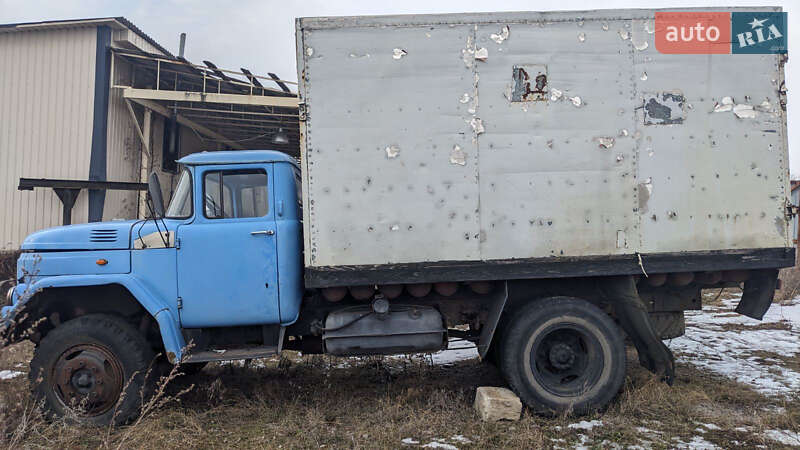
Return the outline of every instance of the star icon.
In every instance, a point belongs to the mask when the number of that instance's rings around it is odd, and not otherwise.
[[[764,22],[765,22],[769,19],[763,19],[759,20],[754,17],[753,21],[747,24],[751,25],[751,29],[754,29],[758,27],[763,27]]]

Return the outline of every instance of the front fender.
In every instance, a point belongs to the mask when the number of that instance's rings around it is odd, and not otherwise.
[[[24,288],[24,292],[16,294],[20,297],[15,299],[13,307],[3,307],[2,315],[5,320],[11,320],[20,307],[26,303],[36,293],[48,288],[80,287],[118,284],[126,288],[147,312],[151,314],[157,321],[162,338],[167,358],[173,363],[180,360],[185,343],[178,322],[170,310],[166,301],[155,294],[135,277],[129,274],[110,274],[106,275],[72,275],[45,277],[36,280],[31,285]]]

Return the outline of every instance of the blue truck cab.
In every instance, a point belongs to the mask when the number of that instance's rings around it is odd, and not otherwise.
[[[271,151],[202,152],[181,159],[181,172],[170,203],[162,218],[69,225],[36,232],[25,238],[17,270],[17,284],[8,293],[8,304],[2,308],[6,339],[11,342],[28,336],[36,341],[45,330],[22,317],[26,314],[44,318],[55,328],[71,318],[90,315],[121,316],[131,329],[145,330],[160,342],[151,351],[162,352],[171,363],[186,360],[192,336],[202,334],[196,330],[257,327],[262,337],[275,331],[261,350],[244,356],[274,353],[280,345],[281,331],[297,320],[303,295],[299,169],[295,160],[283,153]],[[104,351],[84,350],[83,355],[71,355],[100,370]],[[193,356],[201,362],[212,359],[200,351]],[[125,379],[125,372],[107,376]]]

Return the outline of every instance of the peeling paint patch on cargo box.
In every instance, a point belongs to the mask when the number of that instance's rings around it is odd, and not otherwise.
[[[635,50],[642,51],[646,50],[649,46],[648,39],[649,41],[648,20],[633,20],[631,26],[630,38]]]
[[[385,148],[387,158],[392,159],[396,158],[398,155],[400,150],[398,146],[396,145],[390,145]]]
[[[604,149],[608,149],[614,146],[615,140],[613,137],[607,136],[603,136],[601,137],[595,137],[594,140],[598,143],[599,147]]]
[[[751,119],[756,117],[756,112],[753,105],[745,104],[736,104],[733,108],[733,112],[738,118],[743,119]]]
[[[485,130],[481,119],[476,117],[473,117],[469,122],[476,136],[477,135],[482,134]]]
[[[393,59],[398,60],[402,58],[406,55],[407,55],[407,51],[403,49],[399,48],[394,48],[393,50],[392,57]]]
[[[713,112],[727,112],[732,111],[734,103],[732,97],[726,96],[721,99],[721,101],[716,103],[714,107]]]
[[[685,99],[683,95],[680,91],[673,91],[654,94],[645,94],[644,99],[644,125],[658,125],[679,124],[683,123],[685,116]]]
[[[653,188],[652,180],[649,176],[643,183],[638,183],[638,192],[639,210],[643,213],[648,211],[648,204]]]
[[[498,44],[502,44],[505,40],[509,38],[510,33],[510,29],[507,25],[502,28],[500,33],[496,34],[492,33],[490,36],[491,39]]]
[[[775,226],[777,231],[779,235],[784,235],[785,233],[785,228],[786,222],[784,218],[780,216],[776,216],[778,217],[775,217]]]
[[[619,248],[627,248],[628,246],[627,241],[626,234],[624,230],[617,230],[617,238],[616,247]]]
[[[488,58],[488,49],[482,47],[475,50],[474,55],[474,59],[480,61],[486,61]]]
[[[770,99],[765,99],[763,102],[755,107],[758,111],[765,112],[773,112],[772,110],[772,106],[769,100]]]
[[[450,153],[450,164],[465,166],[466,164],[466,155],[459,145],[455,144],[453,148]]]

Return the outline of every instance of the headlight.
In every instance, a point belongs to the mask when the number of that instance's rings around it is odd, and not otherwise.
[[[15,285],[12,285],[8,290],[5,297],[5,301],[3,305],[1,306],[11,306],[12,304],[13,294],[16,287]]]

